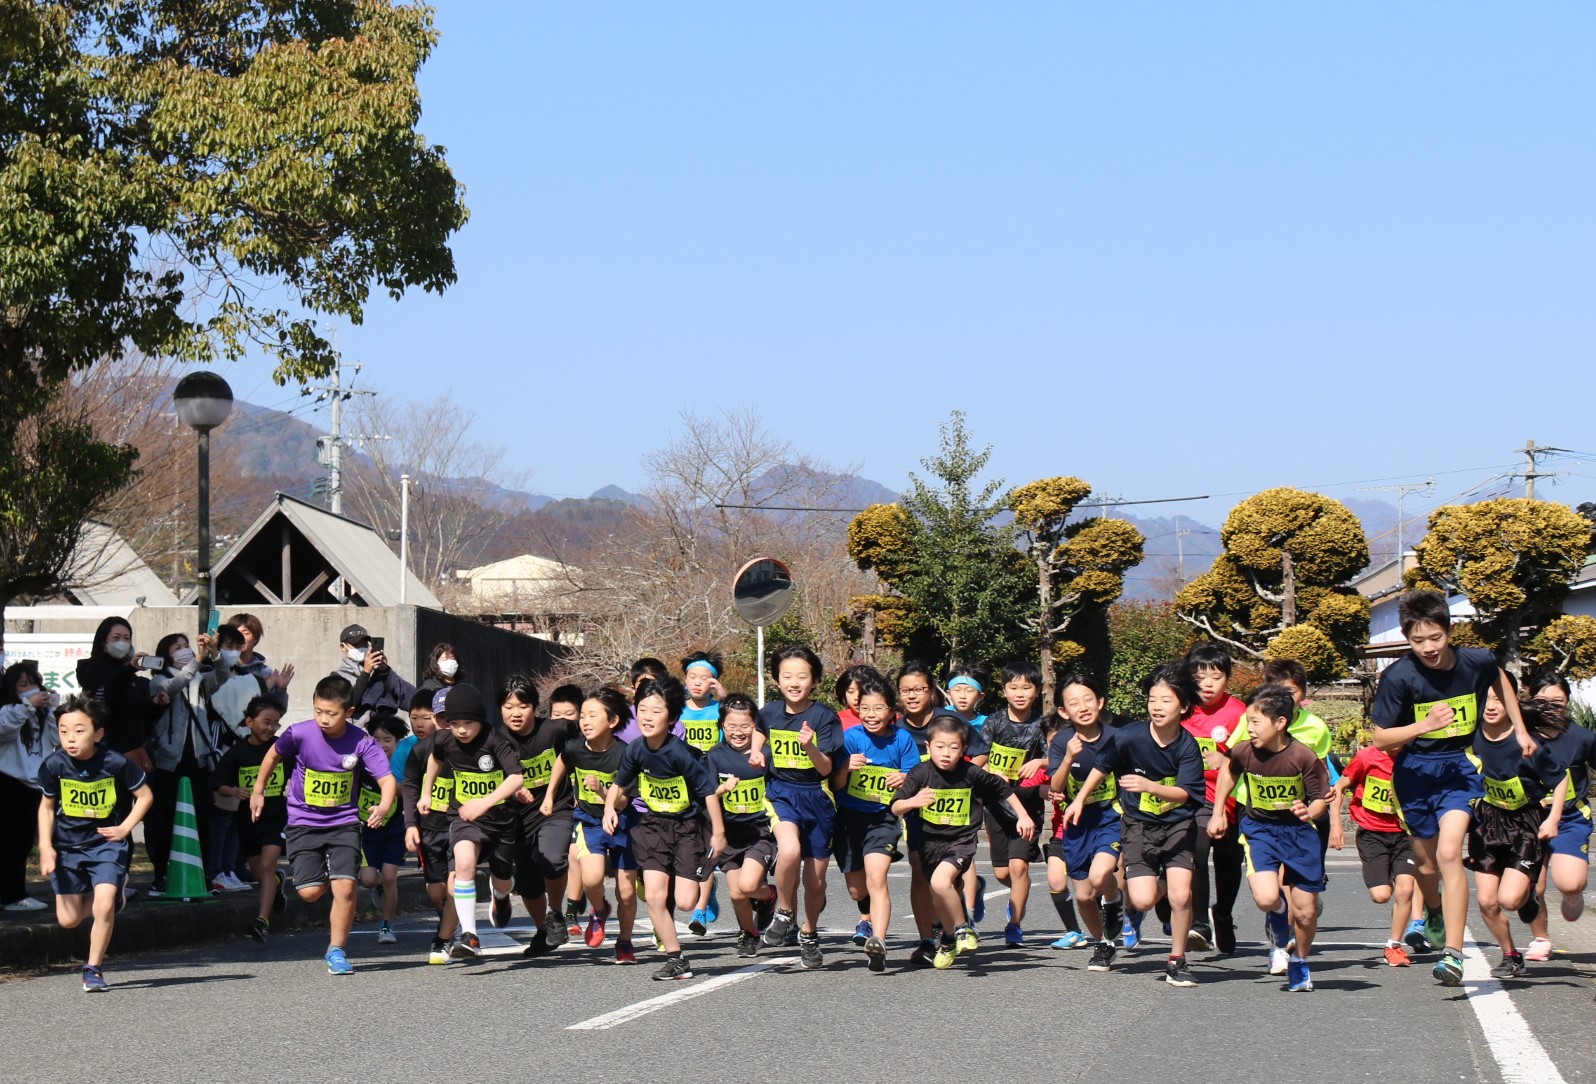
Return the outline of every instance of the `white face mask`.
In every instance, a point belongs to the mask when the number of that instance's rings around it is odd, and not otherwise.
[[[105,646],[106,653],[115,660],[123,660],[129,657],[134,649],[131,640],[108,641]]]
[[[358,664],[363,663],[366,657],[367,651],[363,648],[358,648],[348,645],[347,650],[348,658],[352,661]]]
[[[459,664],[457,660],[451,657],[445,657],[439,661],[437,668],[440,674],[445,677],[452,677],[459,671]]]
[[[171,655],[171,660],[174,665],[180,669],[185,667],[194,661],[195,657],[194,651],[188,648],[180,648],[173,651]]]
[[[236,665],[241,654],[240,650],[232,649],[224,649],[219,652],[220,661],[224,667],[230,668]]]

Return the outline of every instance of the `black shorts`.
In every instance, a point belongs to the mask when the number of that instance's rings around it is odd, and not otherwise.
[[[941,839],[930,837],[922,837],[918,851],[925,876],[929,879],[939,864],[946,863],[951,865],[960,873],[967,871],[974,862],[978,846],[978,838],[973,834],[966,838],[954,839]]]
[[[557,810],[549,817],[526,817],[522,818],[514,856],[516,893],[524,897],[536,897],[544,894],[547,881],[565,876],[569,867],[569,857],[573,828],[571,810]]]
[[[1124,823],[1122,841],[1126,877],[1148,876],[1161,877],[1170,869],[1195,870],[1195,859],[1197,826],[1193,819],[1171,822],[1155,822],[1127,819]]]
[[[1038,862],[1042,854],[1041,844],[1037,838],[1026,840],[1018,835],[1015,823],[995,814],[989,809],[984,812],[985,827],[988,834],[990,861],[995,868],[1006,867],[1011,860],[1022,860],[1028,863]],[[1041,833],[1041,821],[1033,817]]]
[[[887,811],[876,813],[865,813],[839,807],[833,837],[833,854],[840,872],[845,873],[864,871],[866,856],[872,854],[888,855],[893,861],[900,857],[897,847],[902,834],[901,820]]]
[[[270,805],[263,811],[261,819],[257,821],[252,819],[247,804],[241,805],[234,819],[239,843],[240,854],[246,858],[252,858],[260,854],[266,846],[283,847],[287,813],[285,805],[279,803],[275,809]]]
[[[1465,866],[1476,872],[1499,875],[1512,868],[1521,871],[1533,882],[1538,880],[1548,852],[1548,843],[1537,838],[1539,827],[1545,815],[1545,809],[1536,803],[1518,810],[1505,810],[1479,799],[1474,804],[1473,820],[1470,828]]]
[[[747,826],[729,820],[726,825],[727,848],[717,860],[716,869],[729,873],[740,870],[745,862],[750,859],[760,862],[768,875],[774,870],[777,853],[775,838],[766,819],[757,825]]]
[[[713,871],[706,862],[710,837],[709,825],[700,816],[681,819],[644,814],[632,828],[630,834],[632,850],[639,870],[663,872],[675,876],[700,881],[707,880]]]
[[[452,865],[452,853],[448,828],[422,824],[419,829],[418,864],[422,872],[425,884],[443,884],[449,882]]]
[[[361,839],[359,826],[354,823],[330,827],[288,825],[285,832],[286,851],[295,888],[301,889],[320,885],[330,880],[355,880],[361,863]]]
[[[1405,832],[1377,832],[1359,827],[1356,834],[1356,843],[1366,887],[1393,886],[1397,876],[1416,876],[1416,866],[1413,856],[1411,837]]]
[[[479,821],[471,822],[456,817],[451,819],[449,833],[449,844],[451,855],[459,842],[473,842],[478,848],[478,865],[486,864],[491,877],[500,880],[512,879],[514,871],[514,857],[518,834],[516,821],[483,824]]]

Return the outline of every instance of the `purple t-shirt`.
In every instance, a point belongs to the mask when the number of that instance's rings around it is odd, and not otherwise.
[[[615,734],[618,741],[628,744],[642,737],[634,708],[630,715],[628,722]],[[673,723],[670,733],[674,736],[684,741],[686,740],[686,730],[684,724],[679,720]],[[633,800],[633,808],[639,812],[647,811],[647,806],[640,797]]]
[[[310,827],[332,827],[358,823],[359,784],[362,772],[374,781],[392,775],[388,759],[377,742],[359,727],[349,723],[340,738],[328,740],[314,719],[290,725],[278,737],[274,745],[280,757],[293,760],[294,766],[286,792],[289,824]]]

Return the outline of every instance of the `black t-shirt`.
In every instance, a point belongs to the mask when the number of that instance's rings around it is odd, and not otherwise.
[[[652,748],[646,738],[639,738],[628,745],[615,778],[615,783],[630,792],[635,791],[647,807],[644,815],[679,820],[693,819],[704,813],[704,799],[715,791],[718,784],[702,759],[683,740],[668,734],[658,748]]]
[[[1005,708],[988,716],[982,731],[989,745],[987,769],[1001,775],[1013,785],[1018,785],[1020,767],[1027,762],[1044,757],[1047,744],[1044,737],[1044,718],[1039,712],[1024,722],[1013,722]]]
[[[895,801],[913,797],[923,789],[937,791],[937,802],[918,811],[922,832],[926,838],[942,840],[962,840],[976,838],[982,825],[985,805],[1001,805],[1014,793],[1007,781],[963,759],[946,773],[927,759],[911,770],[897,792]]]
[[[251,792],[266,754],[275,744],[271,741],[257,745],[251,740],[243,740],[236,743],[225,753],[212,774],[211,788],[235,787]],[[264,787],[265,815],[286,814],[286,785],[293,768],[293,760],[280,760]],[[239,807],[245,816],[250,815],[247,802]]]
[[[74,760],[62,749],[55,750],[43,759],[38,775],[38,781],[46,800],[52,801],[56,808],[52,844],[59,849],[79,849],[106,842],[98,833],[98,828],[114,826],[122,820],[136,790],[147,783],[144,772],[116,751],[108,749],[102,744],[85,761]],[[18,831],[13,824],[7,830]]]
[[[843,732],[839,718],[833,710],[823,704],[813,703],[801,713],[788,714],[784,700],[777,700],[766,704],[759,712],[758,726],[768,739],[766,754],[771,766],[770,778],[781,782],[819,785],[825,777],[815,768],[808,754],[798,742],[797,733],[806,722],[816,734],[814,740],[818,749],[834,761],[844,752]]]
[[[1515,735],[1510,732],[1505,738],[1495,741],[1488,739],[1482,727],[1474,733],[1472,751],[1479,764],[1485,787],[1484,801],[1503,809],[1515,810],[1533,806],[1539,809],[1540,803],[1562,780],[1566,765],[1559,759],[1556,747],[1542,742],[1533,756],[1524,757]]]
[[[722,811],[728,829],[735,825],[754,827],[768,824],[769,815],[766,806],[766,781],[769,767],[756,767],[749,763],[747,752],[739,752],[722,741],[704,754],[703,763],[718,785],[733,777],[739,780],[738,785],[721,797]]]
[[[440,731],[417,740],[407,756],[401,788],[406,827],[422,827],[434,830],[448,830],[448,811],[453,793],[453,777],[441,771],[434,781],[429,813],[420,817],[416,811],[428,761],[432,753],[436,738]]]
[[[1161,745],[1153,734],[1151,724],[1143,721],[1130,724],[1114,732],[1107,748],[1099,753],[1101,767],[1117,777],[1134,774],[1163,785],[1181,787],[1189,796],[1184,803],[1170,803],[1146,793],[1129,795],[1120,788],[1119,800],[1123,819],[1157,823],[1175,823],[1193,818],[1203,801],[1205,790],[1202,753],[1196,739],[1182,726],[1168,746]]]
[[[572,786],[577,812],[593,823],[598,823],[603,816],[608,788],[614,783],[628,744],[615,739],[604,751],[595,751],[589,748],[585,738],[578,735],[569,741],[559,755],[572,779]],[[595,778],[596,788],[589,788],[587,781],[590,776]]]
[[[473,742],[461,744],[449,730],[441,730],[435,733],[432,755],[442,765],[438,776],[449,775],[454,782],[448,814],[454,818],[463,802],[489,796],[507,777],[523,772],[519,756],[505,729],[483,725]],[[501,801],[474,822],[485,827],[503,827],[512,822],[516,814],[508,801]]]
[[[1457,647],[1455,665],[1449,670],[1425,668],[1411,652],[1392,663],[1383,673],[1369,712],[1375,727],[1394,728],[1422,721],[1434,704],[1445,702],[1453,708],[1454,720],[1448,725],[1409,742],[1401,752],[1430,753],[1468,751],[1485,705],[1486,695],[1496,680],[1500,669],[1495,654],[1485,648]]]
[[[554,763],[560,752],[579,733],[576,724],[569,720],[554,720],[538,718],[529,734],[521,735],[506,728],[505,732],[518,751],[524,777],[524,788],[531,792],[533,803],[520,807],[526,816],[541,817],[540,806],[545,796],[552,773]],[[574,802],[568,775],[554,794],[553,811],[570,810]]]

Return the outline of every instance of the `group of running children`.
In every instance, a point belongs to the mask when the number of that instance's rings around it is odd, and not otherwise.
[[[1450,645],[1447,600],[1419,591],[1403,599],[1400,622],[1412,650],[1385,669],[1371,708],[1374,738],[1336,778],[1327,725],[1302,707],[1307,680],[1300,664],[1274,660],[1246,704],[1229,695],[1230,657],[1205,643],[1146,678],[1146,721],[1125,721],[1108,712],[1103,683],[1087,673],[1061,679],[1056,713],[1042,711],[1040,671],[1028,662],[1003,668],[1000,708],[980,717],[984,675],[956,667],[940,689],[927,667],[910,661],[890,680],[869,666],[849,669],[836,684],[842,715],[815,699],[822,664],[807,647],[782,648],[771,660],[780,698],[759,709],[748,696],[722,692],[718,657],[703,652],[684,659],[680,682],[651,658],[634,665],[630,697],[613,687],[556,690],[543,716],[532,679],[512,676],[499,690],[498,720],[472,685],[419,695],[409,708],[412,742],[398,778],[389,765],[404,726],[355,727],[348,681],[332,674],[314,688],[314,718],[282,729],[270,703],[250,705],[250,734],[217,770],[217,787],[242,798],[241,837],[261,883],[261,912],[248,932],[264,942],[282,891],[277,862],[286,849],[292,888],[305,901],[332,896],[327,969],[344,976],[358,882],[388,884],[407,851],[415,853],[438,914],[429,963],[479,957],[477,871],[486,865],[491,925],[508,926],[514,892],[537,928],[524,954],[540,957],[577,936],[599,949],[614,914],[614,962],[632,965],[638,896],[646,901],[663,981],[693,977],[674,920],[679,907],[698,937],[719,917],[715,873],[724,875],[743,957],[796,942],[801,968],[823,966],[818,925],[833,857],[860,912],[854,938],[873,973],[885,970],[893,908],[887,871],[907,857],[916,943],[910,963],[944,970],[979,947],[986,886],[974,867],[983,827],[996,879],[1007,887],[1006,945],[1024,945],[1031,864],[1046,856],[1048,889],[1066,931],[1053,948],[1090,947],[1089,971],[1105,972],[1140,939],[1145,914],[1158,914],[1171,941],[1163,978],[1174,987],[1196,986],[1187,951],[1236,951],[1233,905],[1243,877],[1265,920],[1271,969],[1291,992],[1313,990],[1308,960],[1317,929],[1327,847],[1342,848],[1341,809],[1348,808],[1370,897],[1393,908],[1384,961],[1408,967],[1411,952],[1440,950],[1433,977],[1459,986],[1471,868],[1483,919],[1503,949],[1497,976],[1513,978],[1550,953],[1541,879],[1548,873],[1569,922],[1581,912],[1591,823],[1586,801],[1596,736],[1567,722],[1568,685],[1555,677],[1533,683],[1525,701],[1490,651]],[[103,744],[104,706],[73,697],[56,711],[62,746],[42,766],[41,855],[64,927],[94,920],[83,988],[105,989],[102,962],[125,887],[132,831],[152,801],[140,770]],[[1527,952],[1516,947],[1507,913],[1532,926]]]

